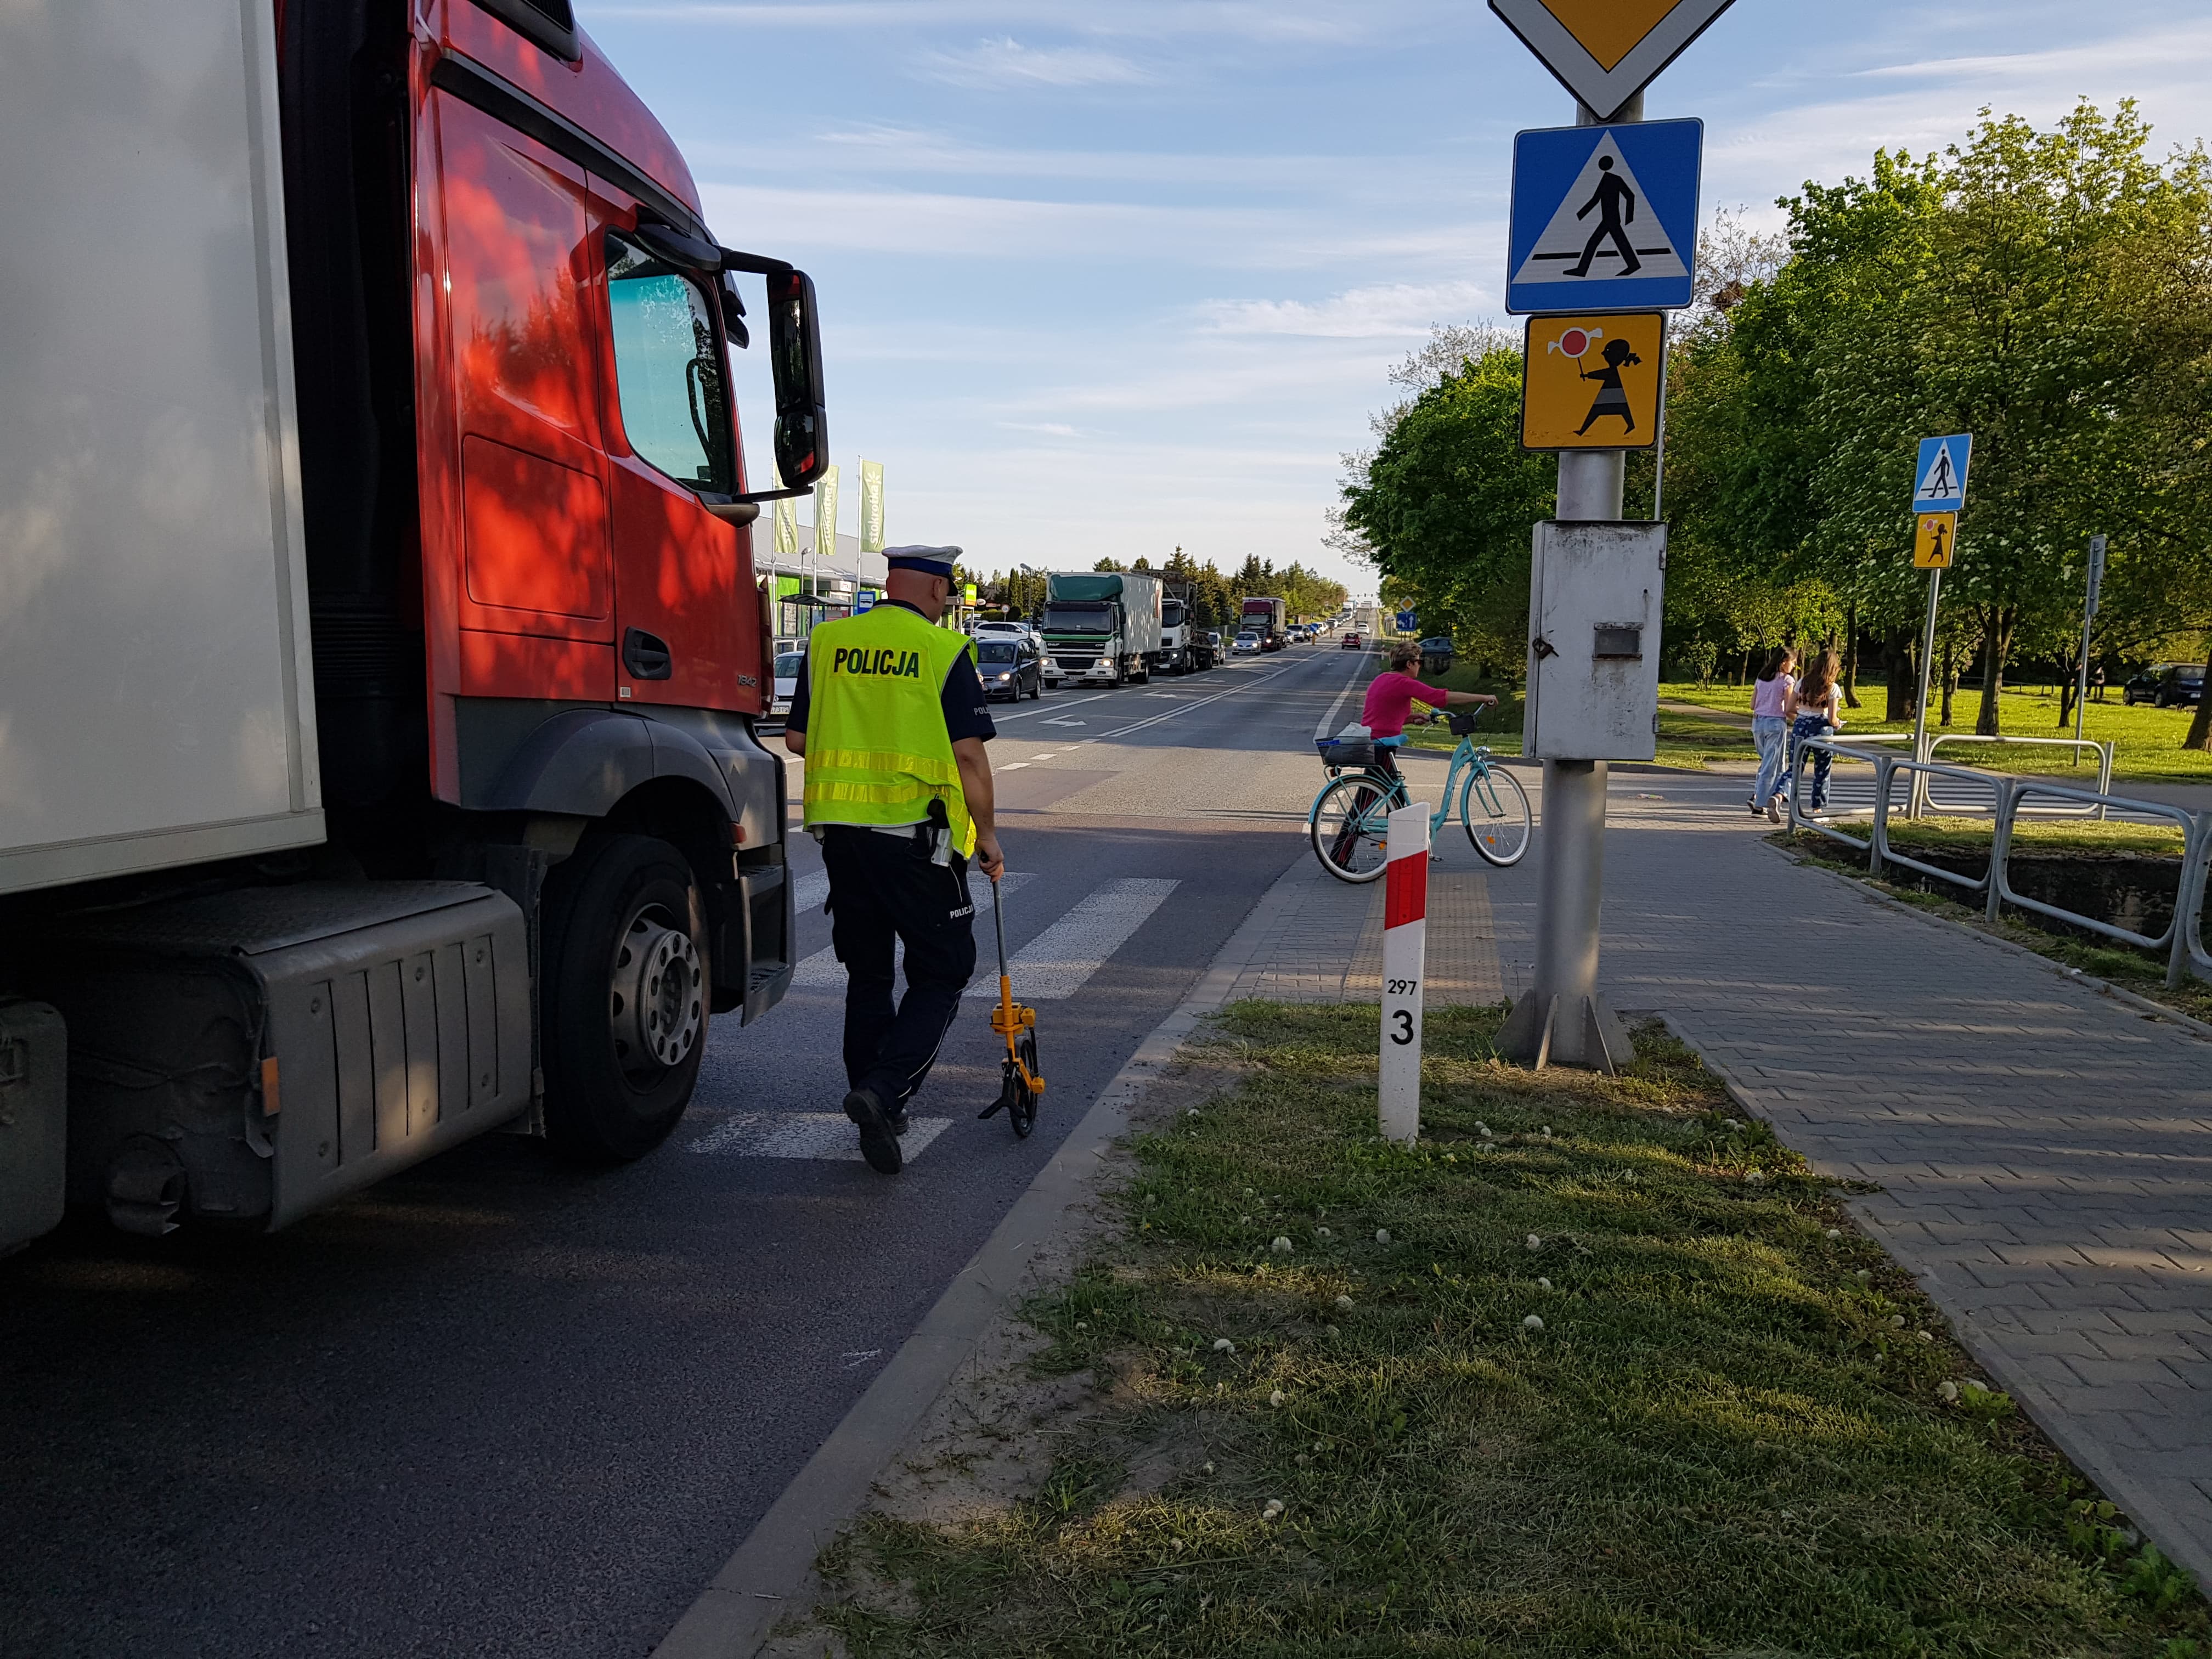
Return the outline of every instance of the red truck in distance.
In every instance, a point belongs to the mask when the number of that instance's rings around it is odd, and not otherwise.
[[[722,246],[676,145],[556,0],[178,0],[163,9],[157,64],[138,8],[49,7],[12,27],[0,78],[12,222],[40,227],[37,269],[0,296],[13,407],[0,413],[0,523],[38,526],[0,553],[0,1249],[45,1231],[71,1200],[144,1233],[195,1220],[273,1229],[422,1158],[493,1127],[541,1133],[583,1159],[633,1159],[667,1136],[690,1098],[711,1018],[757,1019],[781,997],[793,969],[783,763],[754,737],[771,694],[771,635],[750,539],[764,493],[744,474],[742,420],[771,418],[781,478],[803,491],[829,453],[813,284],[785,261]],[[737,408],[731,354],[769,356],[775,410]]]

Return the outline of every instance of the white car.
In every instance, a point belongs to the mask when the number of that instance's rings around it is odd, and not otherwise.
[[[799,675],[805,672],[806,654],[803,650],[780,652],[775,659],[772,700],[770,712],[772,717],[787,715],[795,696]]]
[[[1262,648],[1261,637],[1257,633],[1243,632],[1237,635],[1233,646],[1233,652],[1237,654],[1258,654]]]
[[[1045,684],[1057,687],[1062,678],[1059,665],[1048,650],[1042,633],[1028,623],[1000,621],[978,621],[970,625],[971,635],[980,643],[988,638],[1012,638],[1027,641],[1042,659]]]

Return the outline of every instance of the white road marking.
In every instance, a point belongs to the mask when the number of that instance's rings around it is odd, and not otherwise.
[[[999,772],[1002,773],[1018,769],[1024,769],[1030,763],[1012,763],[997,769]]]
[[[1081,901],[1013,956],[1011,971],[1015,997],[1023,1002],[1065,1000],[1074,994],[1168,897],[1179,884],[1175,878],[1128,878],[1109,882]],[[969,998],[996,997],[995,975],[979,975],[965,992]]]
[[[1350,696],[1364,670],[1368,653],[1362,652],[1351,677],[1316,726],[1313,735],[1317,738],[1332,735],[1336,716]]]
[[[843,967],[835,956],[834,947],[826,947],[803,959],[793,972],[793,986],[843,988],[847,979]],[[989,915],[994,908],[993,886],[988,880],[971,872],[969,888],[979,918]],[[1015,892],[1033,879],[1033,872],[1008,872],[1001,877],[999,885],[1006,893]],[[896,945],[895,949],[895,973],[902,967],[903,945]]]
[[[742,1113],[731,1115],[689,1144],[689,1151],[704,1155],[859,1162],[862,1159],[855,1127],[842,1112],[833,1113]],[[953,1122],[951,1118],[915,1116],[899,1144],[905,1161],[912,1162]]]
[[[1038,708],[1022,712],[994,716],[994,724],[1002,725],[1009,721],[1051,714],[1059,710],[1103,699],[1111,694],[1102,692],[1088,696],[1063,700],[1055,696],[1054,709]]]
[[[1083,720],[1060,718],[1045,721],[1047,725],[1064,726],[1083,726],[1087,725],[1087,721]]]

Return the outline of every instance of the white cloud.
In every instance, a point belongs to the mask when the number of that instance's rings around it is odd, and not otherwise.
[[[709,222],[725,236],[803,260],[819,250],[859,251],[895,257],[968,257],[1033,262],[1073,259],[1236,269],[1315,269],[1377,263],[1398,269],[1433,261],[1476,261],[1476,269],[1489,269],[1495,228],[1425,222],[1366,227],[1344,224],[1326,212],[1285,208],[1212,207],[1058,201],[947,192],[805,190],[702,181],[702,193]]]
[[[982,89],[1033,89],[1143,84],[1157,77],[1128,58],[1109,52],[1079,47],[1029,47],[1010,36],[981,41],[972,47],[958,52],[933,51],[919,60],[921,73],[957,86]]]
[[[1352,339],[1424,338],[1437,322],[1462,320],[1500,308],[1497,291],[1473,283],[1458,282],[1423,285],[1401,283],[1352,289],[1318,301],[1287,300],[1216,301],[1200,307],[1200,314],[1212,331],[1227,335],[1284,335]]]

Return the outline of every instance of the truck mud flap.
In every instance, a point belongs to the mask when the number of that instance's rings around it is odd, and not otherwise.
[[[51,981],[37,988],[67,1018],[70,1034],[69,1194],[133,1231],[158,1232],[185,1218],[276,1229],[422,1159],[511,1121],[532,1100],[529,947],[523,913],[507,896],[468,882],[298,884],[220,893],[58,922],[50,940]]]

